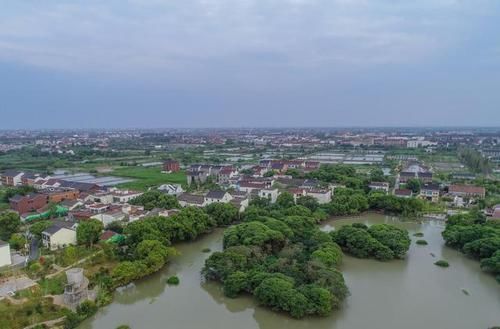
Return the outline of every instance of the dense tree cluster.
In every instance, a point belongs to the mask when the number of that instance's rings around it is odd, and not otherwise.
[[[353,215],[369,209],[369,205],[368,200],[363,190],[355,190],[348,188],[337,188],[331,202],[327,206],[328,212],[332,215],[338,216],[341,215]]]
[[[447,221],[446,228],[441,234],[448,245],[458,249],[470,256],[480,260],[482,269],[493,273],[497,275],[497,278],[500,282],[500,223],[497,221],[486,221],[483,214],[476,211],[469,212],[471,213],[451,216]]]
[[[228,297],[235,297],[244,292],[253,294],[260,303],[276,310],[284,311],[297,318],[309,315],[326,315],[339,306],[348,293],[342,274],[338,269],[342,259],[342,252],[339,246],[333,242],[328,233],[322,232],[316,226],[316,219],[311,216],[312,212],[307,207],[289,205],[287,200],[283,199],[280,205],[263,208],[256,206],[249,207],[244,223],[228,228],[225,232],[223,242],[224,251],[213,253],[206,261],[203,272],[206,279],[223,282],[224,292]],[[298,215],[286,215],[292,208],[294,212],[307,211],[309,217]]]
[[[156,190],[151,190],[153,191],[148,191],[141,195],[133,199],[129,202],[130,204],[143,206],[145,210],[150,210],[154,208],[171,209],[180,207],[176,197],[172,195],[168,195]]]
[[[374,258],[383,261],[399,258],[398,259],[404,258],[409,248],[411,241],[406,230],[387,224],[379,224],[373,225],[369,228],[363,224],[356,223],[356,224],[342,226],[339,230],[330,232],[332,239],[345,251],[359,258]]]
[[[487,174],[491,172],[492,168],[491,164],[488,158],[484,157],[480,152],[474,149],[468,148],[461,148],[458,152],[459,159],[472,171],[478,173]]]
[[[222,226],[230,224],[239,218],[239,210],[233,205],[229,203],[212,203],[205,207],[205,210],[210,217],[216,222],[218,226]]]
[[[21,225],[21,221],[19,216],[17,213],[10,211],[7,211],[0,213],[0,240],[8,241],[12,235],[12,234],[16,233]]]
[[[369,181],[368,177],[364,177],[363,175],[357,174],[355,168],[352,166],[340,164],[335,165],[323,165],[317,170],[312,172],[307,175],[308,178],[315,178],[321,181],[330,183],[335,182],[347,186],[348,188],[359,189],[364,189],[367,185]]]
[[[368,202],[371,209],[383,210],[388,213],[401,215],[408,216],[416,216],[420,214],[424,211],[425,207],[425,203],[423,200],[416,198],[400,198],[393,195],[382,193],[384,192],[373,191],[368,196]]]
[[[96,219],[91,219],[86,221],[82,221],[78,226],[76,231],[77,241],[79,244],[83,244],[90,247],[98,241],[102,231],[104,227],[103,226],[102,222]]]
[[[113,281],[113,286],[123,285],[137,279],[155,272],[162,268],[171,256],[175,254],[175,249],[170,247],[171,243],[179,241],[193,240],[201,234],[206,233],[217,226],[217,221],[209,215],[202,209],[194,207],[187,207],[182,209],[176,214],[168,217],[156,216],[133,222],[126,226],[123,232],[127,238],[115,253],[121,262],[113,270],[111,274]]]

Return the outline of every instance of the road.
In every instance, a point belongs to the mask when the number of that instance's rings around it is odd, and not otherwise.
[[[37,260],[39,257],[39,255],[40,251],[38,246],[39,244],[39,242],[37,238],[33,237],[31,240],[29,250],[29,261]]]

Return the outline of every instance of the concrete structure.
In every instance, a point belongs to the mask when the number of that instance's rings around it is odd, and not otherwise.
[[[8,243],[1,240],[0,241],[0,268],[6,266],[8,266],[12,264],[11,258],[10,247]]]
[[[76,235],[76,230],[77,224],[70,222],[55,222],[54,224],[42,232],[42,242],[45,247],[51,250],[55,250],[70,245],[76,244],[77,240]]]
[[[63,296],[64,304],[71,308],[71,309],[75,309],[79,304],[88,299],[89,295],[88,284],[89,286],[89,280],[84,276],[83,272],[83,268],[73,268],[67,271],[66,270],[67,282],[68,282],[65,287]]]

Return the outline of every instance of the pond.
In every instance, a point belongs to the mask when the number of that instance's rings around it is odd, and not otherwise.
[[[493,326],[500,326],[500,286],[491,275],[481,272],[479,263],[444,245],[441,235],[445,223],[437,221],[402,221],[396,218],[377,214],[367,213],[359,217],[342,219],[331,219],[322,223],[322,229],[328,231],[353,222],[360,222],[370,225],[378,223],[389,223],[408,229],[411,235],[416,232],[422,232],[429,245],[419,246],[414,243],[417,238],[412,236],[412,244],[406,259],[387,262],[359,259],[345,255],[342,268],[350,293],[341,309],[334,311],[329,317],[295,320],[257,305],[252,296],[245,296],[234,299],[226,298],[219,283],[202,283],[200,271],[209,253],[203,253],[202,249],[221,250],[223,230],[219,229],[194,242],[179,244],[175,247],[182,253],[163,270],[137,283],[132,287],[116,293],[113,303],[99,311],[97,315],[84,322],[79,329],[113,329],[122,324],[129,324],[131,328],[152,329],[160,328],[183,329],[233,329],[275,329],[285,327],[289,329],[360,329],[364,328],[383,329],[486,329]],[[175,273],[180,279],[180,286],[169,286],[165,284],[166,279]],[[450,268],[442,268],[432,264],[438,259],[446,259],[450,264]]]

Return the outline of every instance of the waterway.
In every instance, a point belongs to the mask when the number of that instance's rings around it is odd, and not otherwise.
[[[381,262],[345,256],[342,268],[350,293],[341,309],[335,311],[328,317],[295,320],[257,305],[251,295],[232,299],[225,297],[219,284],[202,282],[200,272],[205,260],[211,253],[203,253],[202,249],[209,248],[213,251],[221,250],[223,230],[219,229],[193,242],[176,245],[181,254],[160,272],[138,282],[132,287],[116,293],[114,302],[80,325],[79,329],[113,329],[124,323],[135,329],[276,329],[280,328],[295,329],[423,329],[485,329],[500,325],[500,286],[492,276],[481,271],[477,262],[452,249],[445,246],[441,236],[445,224],[439,221],[425,220],[420,222],[400,220],[392,217],[368,213],[359,217],[327,220],[323,223],[322,229],[328,231],[349,223],[360,222],[370,225],[377,223],[390,223],[408,229],[411,235],[416,232],[424,232],[424,238],[429,244],[425,246],[416,245],[414,237],[406,259],[387,262]],[[179,286],[169,286],[164,283],[170,275],[177,275],[180,279]],[[446,259],[450,264],[450,268],[441,268],[432,264],[438,259]]]

